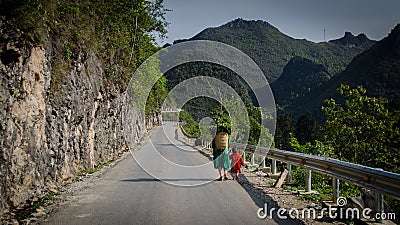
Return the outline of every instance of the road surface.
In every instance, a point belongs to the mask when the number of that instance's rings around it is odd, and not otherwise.
[[[176,126],[170,123],[162,127],[156,129],[153,133],[149,142],[133,153],[134,157],[128,156],[114,167],[108,171],[89,188],[81,191],[51,214],[45,224],[110,224],[114,225],[123,224],[180,224],[184,225],[199,224],[214,224],[218,225],[229,224],[277,224],[274,220],[267,218],[263,220],[257,217],[257,212],[259,208],[245,190],[234,180],[222,181],[212,181],[219,176],[209,160],[198,152],[174,139]],[[158,179],[148,174],[138,163],[146,164],[145,169],[158,177]],[[193,166],[200,168],[201,170],[189,170]],[[183,164],[185,169],[174,164]],[[152,150],[155,145],[158,153]],[[172,166],[165,158],[172,162]],[[162,182],[159,178],[167,182]]]

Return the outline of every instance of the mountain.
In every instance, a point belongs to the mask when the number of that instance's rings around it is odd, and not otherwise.
[[[166,72],[165,75],[167,78],[167,88],[171,90],[180,83],[191,78],[198,76],[210,76],[219,79],[234,89],[238,93],[245,105],[250,105],[252,102],[252,93],[249,92],[250,88],[244,80],[233,71],[228,68],[216,64],[205,62],[192,62],[180,65]],[[211,110],[219,106],[219,103],[209,98],[199,97],[198,98],[192,99],[185,105],[185,109],[190,112],[195,120],[199,120],[210,115]],[[194,93],[199,93],[199,90],[205,87],[195,82],[191,82],[191,87],[190,91]]]
[[[352,88],[358,85],[362,85],[366,88],[368,96],[382,96],[389,99],[389,105],[391,109],[400,109],[400,23],[393,28],[389,35],[375,44],[369,49],[354,58],[344,71],[330,80],[320,87],[312,91],[294,103],[286,110],[289,112],[303,113],[307,111],[311,111],[317,116],[321,114],[320,108],[324,99],[333,98],[338,98],[336,90],[341,83],[350,85]]]
[[[281,107],[285,108],[285,107],[290,105],[296,100],[304,96],[313,90],[321,86],[329,80],[330,75],[325,66],[320,64],[315,63],[308,59],[296,56],[297,57],[293,57],[285,67],[282,74],[279,79],[271,84],[271,88],[274,94],[276,103]]]
[[[304,39],[295,39],[282,33],[276,28],[267,22],[259,20],[255,21],[249,21],[241,19],[236,19],[224,25],[217,27],[205,29],[190,39],[176,40],[174,44],[186,41],[195,40],[209,40],[222,42],[235,47],[247,54],[257,63],[270,83],[278,104],[284,107],[316,88],[320,86],[336,75],[342,72],[354,57],[364,51],[363,49],[351,47],[335,42],[328,42],[316,43],[308,41]],[[225,72],[217,65],[212,65],[207,68],[207,73],[200,73],[199,63],[195,63],[180,66],[167,72],[168,86],[170,89],[183,80],[199,75],[206,75],[229,81],[228,84],[242,84],[237,77],[234,77],[232,72]],[[252,93],[247,86],[239,88],[241,97],[248,99],[252,97]],[[197,102],[197,106],[199,105],[204,107],[206,112],[209,108],[207,102]],[[198,118],[195,114],[193,118]],[[291,94],[287,94],[289,90]]]
[[[328,41],[331,43],[333,43],[339,45],[343,45],[343,46],[359,48],[364,50],[369,49],[372,45],[376,43],[377,42],[369,39],[368,39],[366,35],[362,33],[357,36],[355,36],[350,32],[345,32],[345,36],[339,39]]]
[[[308,59],[316,63],[325,65],[331,77],[343,71],[352,58],[364,50],[357,48],[353,48],[328,42],[318,43],[311,42],[304,39],[294,39],[282,33],[276,28],[268,23],[260,20],[254,21],[249,21],[241,19],[236,19],[222,26],[213,28],[207,28],[188,40],[208,40],[219,41],[233,46],[239,49],[251,57],[259,66],[269,81],[273,82],[281,75],[285,66],[293,57],[298,56]],[[174,43],[178,43],[187,40],[179,40]]]

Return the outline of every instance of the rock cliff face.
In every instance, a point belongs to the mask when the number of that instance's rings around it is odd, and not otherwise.
[[[376,41],[368,39],[368,37],[364,34],[362,33],[356,36],[355,36],[350,32],[345,32],[345,35],[341,38],[335,40],[331,40],[328,42],[332,43],[349,47],[353,47],[358,48],[365,50],[369,49],[370,47],[376,43]]]
[[[52,73],[51,61],[52,53],[51,45],[46,46],[25,48],[20,42],[18,34],[8,35],[3,32],[0,42],[1,55],[0,68],[0,141],[1,145],[0,154],[0,216],[10,208],[16,207],[30,198],[36,192],[54,188],[65,181],[69,180],[77,173],[112,159],[127,148],[123,134],[122,115],[122,106],[126,101],[121,91],[109,84],[104,83],[103,79],[104,71],[96,55],[87,53],[75,60],[66,77],[65,81],[55,93],[50,93],[50,88]],[[131,134],[128,141],[132,143],[138,142],[146,130],[144,119],[139,117],[136,111],[132,109],[127,117]],[[157,124],[157,119],[151,119]]]

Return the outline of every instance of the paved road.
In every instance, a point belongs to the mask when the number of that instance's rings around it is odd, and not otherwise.
[[[276,224],[273,220],[268,218],[264,220],[257,218],[258,207],[249,195],[239,184],[232,180],[222,182],[218,181],[211,181],[219,175],[212,167],[208,159],[192,149],[175,140],[175,135],[165,136],[163,130],[174,135],[174,126],[168,124],[163,128],[159,128],[155,130],[149,142],[133,153],[133,157],[127,157],[103,175],[90,189],[86,189],[75,195],[73,199],[51,214],[46,224],[181,224],[185,225],[192,224]],[[174,167],[165,160],[159,160],[163,157],[177,164],[183,164],[189,168],[196,165],[200,170],[183,169],[178,166]],[[138,163],[147,165],[145,169],[171,184],[169,184],[151,176],[140,167]],[[154,145],[160,154],[152,150]]]

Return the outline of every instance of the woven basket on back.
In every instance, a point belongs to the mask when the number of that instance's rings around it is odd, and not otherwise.
[[[223,132],[219,132],[218,134],[217,132],[215,139],[216,149],[221,150],[223,150],[227,148],[228,146],[228,134]]]

